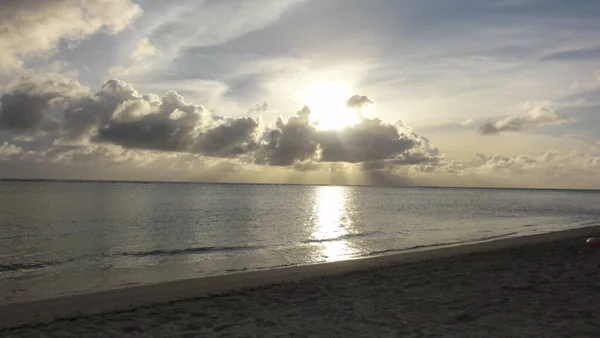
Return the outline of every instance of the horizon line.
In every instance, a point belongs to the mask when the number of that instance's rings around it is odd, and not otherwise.
[[[115,183],[138,184],[192,184],[235,185],[259,185],[282,186],[288,185],[291,186],[330,186],[353,187],[399,188],[418,188],[441,189],[474,189],[503,190],[533,190],[556,191],[575,191],[596,192],[600,191],[600,189],[590,188],[556,188],[522,187],[479,186],[445,186],[423,185],[379,185],[357,184],[335,184],[313,183],[279,183],[257,182],[222,182],[200,181],[173,181],[151,180],[130,180],[90,179],[70,179],[36,178],[0,178],[0,182],[45,182],[68,183]]]

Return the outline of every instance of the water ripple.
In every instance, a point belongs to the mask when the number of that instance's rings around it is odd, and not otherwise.
[[[347,234],[336,237],[327,238],[319,239],[311,239],[300,242],[305,244],[312,243],[317,243],[330,242],[347,239],[358,238],[366,237],[370,237],[377,234],[381,234],[383,233],[378,231],[375,231],[371,232],[364,232],[352,234]]]
[[[459,241],[447,242],[441,242],[424,245],[418,245],[410,247],[395,249],[390,249],[377,251],[373,251],[369,252],[366,256],[378,255],[397,252],[401,252],[418,249],[425,248],[430,248],[460,244],[473,243],[502,238],[507,237],[518,234],[518,231],[509,233],[473,239]]]
[[[46,261],[48,262],[25,263],[2,264],[0,264],[0,272],[19,271],[32,270],[36,269],[40,269],[58,264],[57,262],[51,261]]]
[[[121,253],[122,256],[133,256],[137,257],[156,256],[171,256],[175,255],[196,254],[202,254],[220,252],[243,251],[247,251],[263,249],[263,246],[234,246],[230,247],[224,246],[212,246],[210,247],[196,247],[180,249],[158,249],[147,251],[125,252]]]

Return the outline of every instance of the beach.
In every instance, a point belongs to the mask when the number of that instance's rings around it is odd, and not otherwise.
[[[354,260],[188,280],[22,303],[8,304],[0,307],[1,337],[59,336],[64,337],[274,337],[281,336],[310,337],[314,336],[413,337],[600,337],[600,250],[585,246],[586,237],[600,234],[599,226],[551,233],[502,239],[492,241]]]

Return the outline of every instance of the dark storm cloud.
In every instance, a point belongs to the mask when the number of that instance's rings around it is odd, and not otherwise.
[[[256,140],[256,133],[259,126],[258,122],[251,117],[235,119],[229,119],[224,123],[200,135],[197,142],[197,149],[200,153],[218,157],[232,157],[253,151],[258,148],[258,143]]]
[[[190,147],[193,142],[193,137],[192,132],[196,123],[191,119],[182,119],[174,120],[164,117],[159,114],[150,114],[133,121],[126,121],[122,122],[113,120],[109,123],[99,128],[96,135],[91,139],[96,142],[106,142],[122,146],[126,148],[145,149],[150,149],[164,151],[189,151]]]
[[[59,127],[59,122],[44,113],[49,109],[57,107],[62,107],[85,95],[86,90],[77,82],[68,80],[58,75],[41,78],[27,77],[10,91],[4,94],[0,98],[0,129],[31,132],[36,131],[46,131],[53,130]]]
[[[256,149],[257,142],[255,138],[258,122],[250,117],[235,119],[210,116],[204,107],[187,103],[182,96],[171,90],[162,99],[154,95],[141,96],[130,86],[118,81],[112,80],[107,82],[93,100],[87,102],[85,106],[70,112],[66,121],[74,121],[66,129],[72,134],[79,135],[81,131],[97,125],[97,131],[92,137],[92,141],[110,143],[133,149],[147,149],[164,151],[189,152],[219,157],[232,157]]]
[[[109,123],[118,106],[126,102],[138,102],[142,98],[131,86],[121,81],[115,80],[109,80],[103,84],[100,91],[91,97],[86,97],[75,103],[65,111],[65,120],[64,131],[70,139],[77,139],[83,137],[88,137],[97,125]],[[124,115],[133,114],[125,108]],[[135,107],[135,103],[132,103],[129,108]]]
[[[232,157],[255,150],[258,146],[256,136],[259,125],[257,121],[249,117],[236,119],[213,116],[202,107],[185,102],[184,97],[171,90],[162,98],[152,94],[143,96],[127,83],[117,80],[109,80],[102,86],[100,91],[92,96],[86,95],[79,84],[61,77],[49,80],[30,80],[22,82],[1,98],[0,117],[0,128],[23,132],[28,131],[51,130],[60,135],[60,140],[64,142],[79,141],[116,144],[125,148],[195,153],[220,157]],[[51,117],[48,113],[48,109],[60,107],[64,110],[63,116]]]
[[[439,150],[429,144],[428,140],[411,133],[403,131],[400,121],[393,125],[384,122],[376,118],[372,119],[364,118],[357,124],[348,126],[338,130],[319,130],[316,123],[312,123],[310,119],[310,109],[307,106],[286,122],[279,118],[275,129],[265,131],[260,148],[256,154],[255,160],[257,164],[267,164],[281,166],[288,166],[306,161],[362,163],[366,166],[388,167],[395,165],[408,165],[435,162],[439,157]],[[384,160],[386,163],[377,163]]]
[[[360,95],[353,95],[353,96],[349,98],[346,102],[346,106],[350,108],[360,109],[361,108],[367,105],[375,104],[373,100],[366,96]]]
[[[373,169],[387,169],[391,167],[435,162],[439,155],[437,148],[431,147],[428,140],[404,130],[401,123],[390,124],[377,119],[361,118],[359,123],[336,130],[320,130],[317,123],[311,120],[311,110],[307,106],[288,119],[278,118],[272,128],[263,128],[259,120],[250,117],[234,118],[213,115],[202,106],[188,103],[176,91],[169,91],[163,98],[152,94],[141,96],[130,84],[117,80],[108,80],[95,95],[85,94],[78,83],[64,81],[22,83],[3,96],[1,121],[3,127],[21,131],[40,130],[50,119],[47,114],[50,108],[62,107],[64,114],[57,116],[52,129],[59,145],[77,144],[81,146],[92,143],[117,145],[126,149],[187,153],[226,158],[234,158],[244,155],[245,159],[261,165],[288,166],[297,170],[313,170],[319,167],[319,162],[365,163]],[[373,102],[365,96],[355,95],[348,100],[349,105],[359,111],[362,106]]]
[[[316,125],[310,121],[309,117],[310,113],[310,109],[305,106],[302,110],[298,111],[295,116],[290,117],[286,123],[282,118],[278,118],[276,122],[276,129],[267,131],[263,137],[263,143],[256,155],[255,162],[258,164],[266,164],[278,166],[288,166],[292,165],[297,161],[304,161],[313,158],[317,150],[316,129]]]
[[[396,157],[416,145],[410,137],[400,134],[397,128],[378,119],[363,119],[360,123],[346,127],[340,130],[327,130],[319,133],[319,139],[322,151],[321,160],[328,162],[347,162],[354,163],[377,160]]]
[[[3,95],[0,99],[0,128],[4,129],[23,130],[31,130],[50,129],[54,126],[56,126],[56,122],[45,118],[41,112],[50,108],[50,102],[55,96],[51,93],[39,95],[31,96],[19,91],[16,91],[12,93]]]
[[[170,91],[161,99],[153,95],[141,97],[131,86],[113,80],[108,82],[96,96],[95,105],[90,105],[71,117],[81,114],[98,118],[103,123],[97,127],[97,131],[92,138],[93,141],[110,143],[133,149],[150,149],[164,151],[190,151],[195,139],[194,131],[202,119],[204,108],[188,104],[175,91]]]

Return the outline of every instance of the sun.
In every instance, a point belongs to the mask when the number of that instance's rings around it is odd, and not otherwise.
[[[356,112],[346,106],[346,102],[352,95],[352,91],[347,87],[343,85],[335,83],[322,83],[314,86],[303,95],[305,104],[311,109],[311,119],[318,124],[318,128],[323,130],[336,129],[340,129],[346,126],[352,125],[360,122]]]

